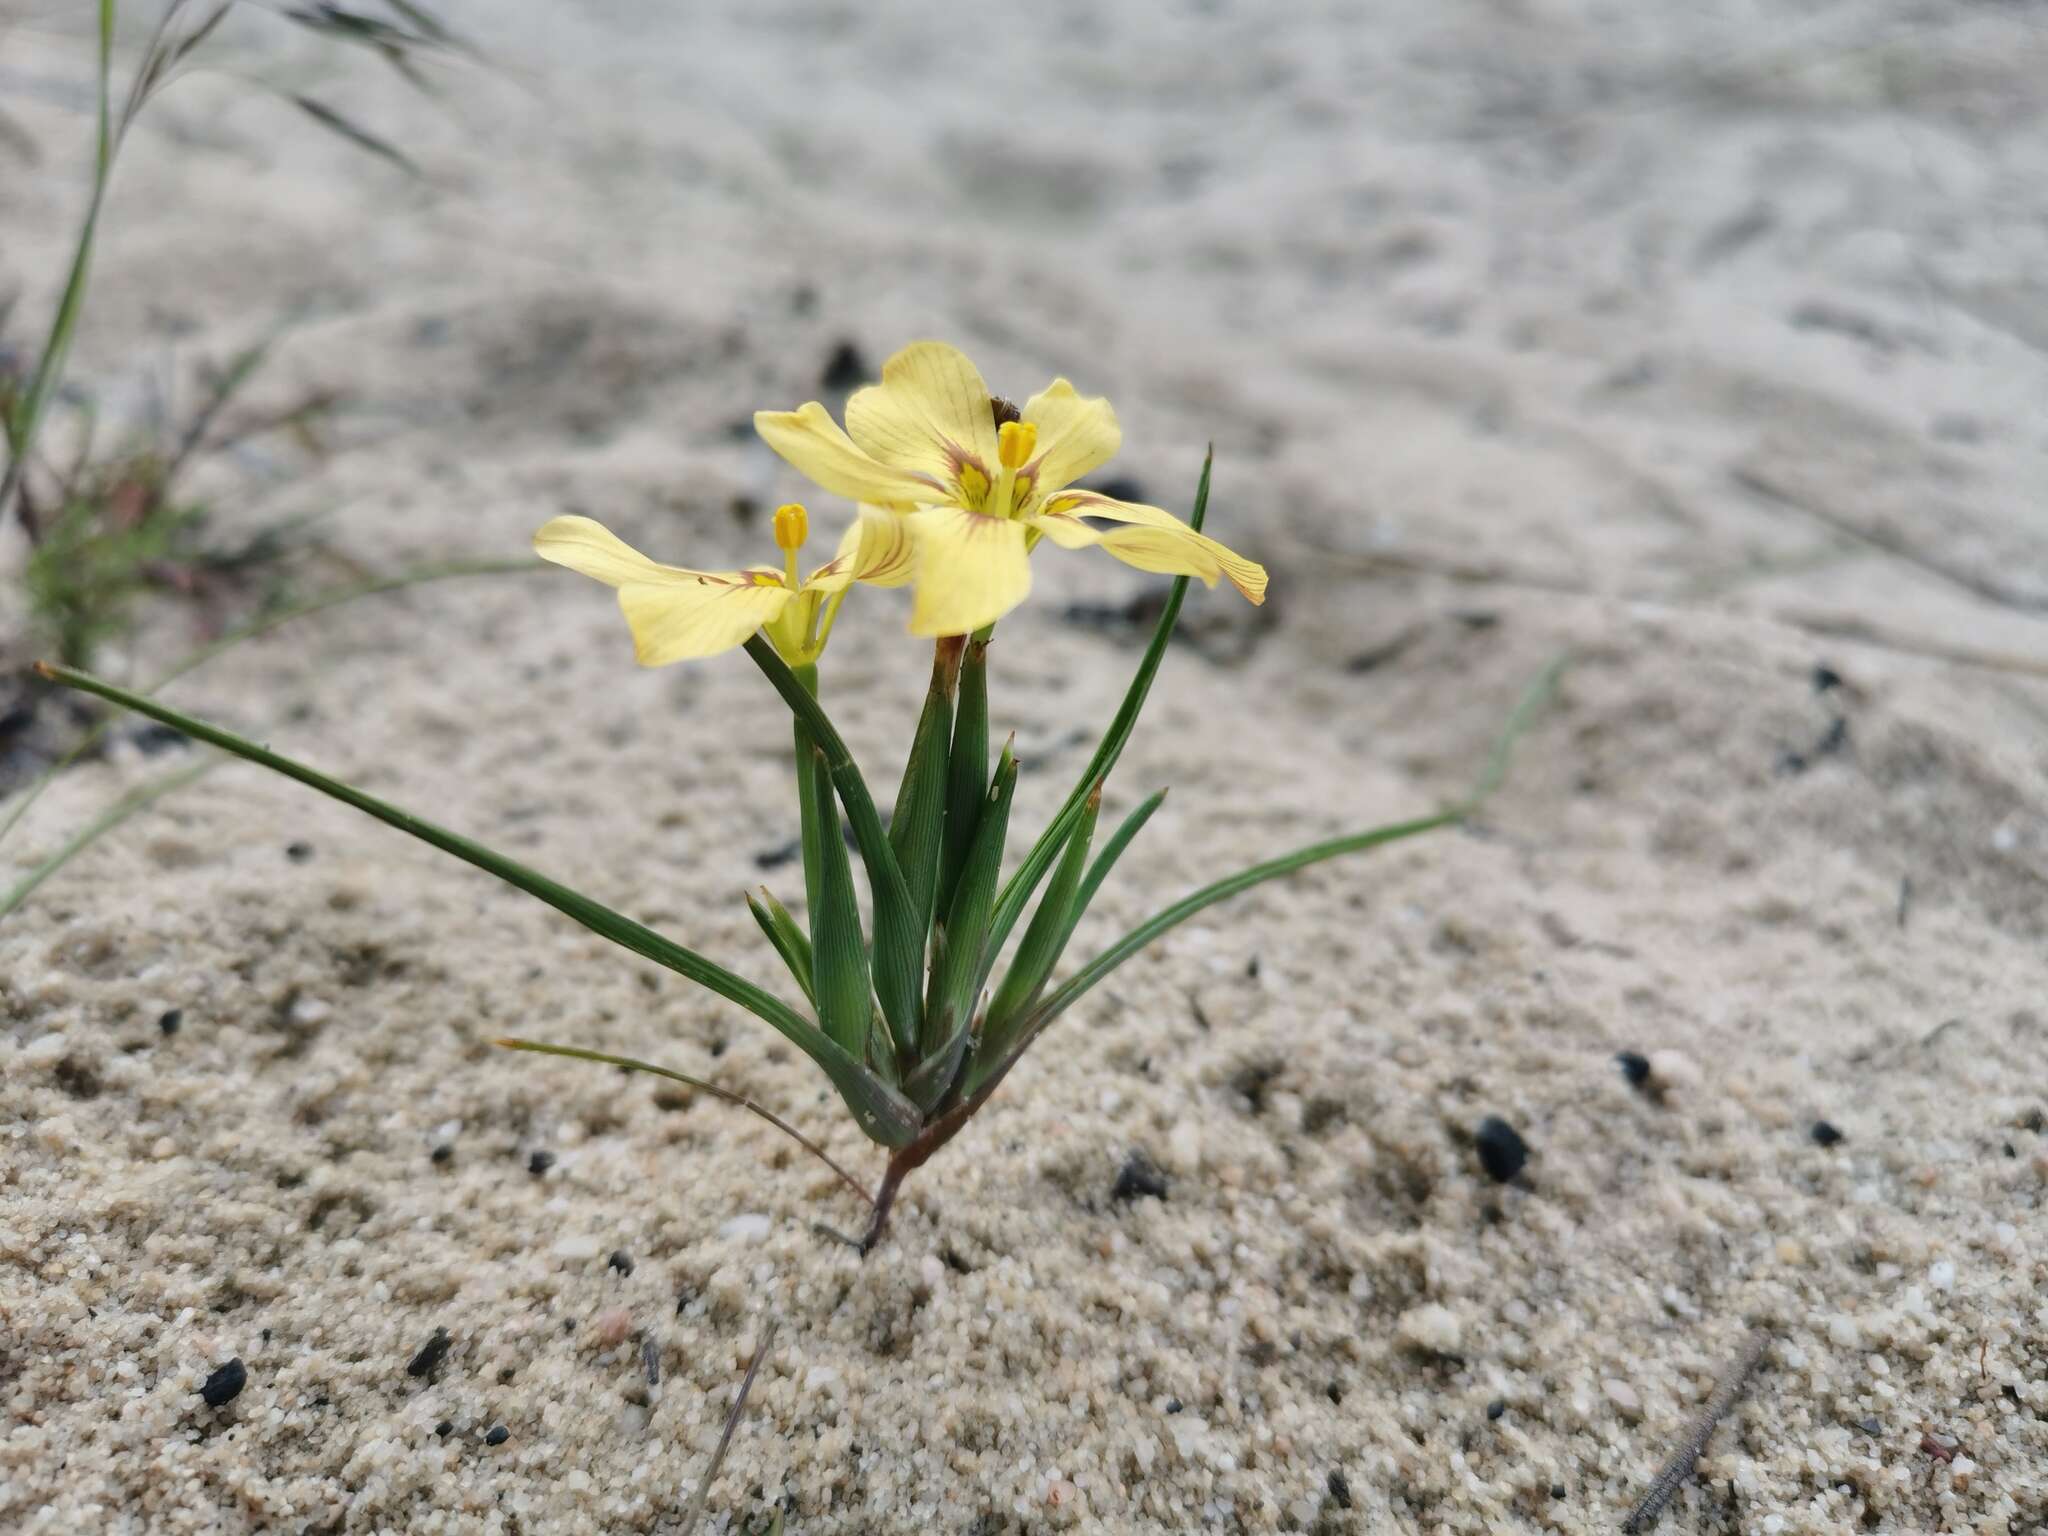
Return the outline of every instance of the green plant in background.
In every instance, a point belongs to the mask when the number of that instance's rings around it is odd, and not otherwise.
[[[236,549],[209,545],[200,538],[201,511],[178,493],[176,481],[197,453],[226,446],[212,431],[219,414],[252,375],[266,349],[246,350],[215,378],[207,399],[174,444],[123,450],[103,459],[93,457],[92,413],[83,413],[83,448],[68,468],[42,464],[36,449],[53,406],[61,399],[65,365],[84,307],[103,212],[119,150],[143,109],[175,80],[236,6],[236,0],[217,0],[210,6],[167,0],[143,47],[126,92],[117,104],[112,81],[117,15],[115,0],[96,0],[97,83],[93,165],[88,202],[45,339],[29,365],[13,371],[0,366],[0,433],[7,455],[0,477],[0,520],[13,519],[27,534],[31,550],[23,577],[37,639],[71,665],[88,666],[95,647],[129,629],[134,599],[147,588],[209,593],[227,573],[263,566],[284,547],[272,529]],[[327,3],[271,12],[320,35],[372,48],[414,83],[424,85],[416,57],[466,51],[424,6],[388,0],[389,21]],[[411,170],[405,153],[326,104],[301,94],[284,93],[296,109],[360,147]],[[300,427],[328,402],[317,396],[262,428]]]
[[[925,343],[894,359],[881,384],[853,396],[843,434],[817,405],[756,418],[765,438],[809,473],[867,499],[833,560],[802,578],[797,563],[809,516],[792,504],[775,519],[783,565],[713,573],[655,564],[586,518],[556,518],[535,537],[540,553],[616,587],[642,663],[657,664],[743,648],[791,712],[804,874],[804,919],[763,889],[748,905],[803,1001],[801,1007],[663,935],[492,850],[241,737],[74,669],[45,665],[44,676],[142,713],[364,811],[531,894],[629,951],[667,967],[756,1015],[803,1051],[830,1079],[863,1133],[889,1153],[860,1248],[880,1239],[902,1181],[963,1129],[1045,1030],[1118,966],[1185,919],[1266,879],[1460,822],[1500,783],[1508,748],[1552,683],[1553,667],[1518,705],[1472,794],[1439,812],[1298,848],[1239,871],[1172,903],[1055,983],[1063,953],[1091,901],[1165,794],[1146,797],[1098,842],[1103,790],[1138,720],[1178,618],[1190,574],[1263,594],[1265,572],[1202,534],[1211,478],[1206,463],[1189,521],[1062,487],[1114,453],[1118,434],[1106,402],[1080,400],[1062,380],[1019,411],[991,395],[960,354]],[[1010,810],[1021,765],[1008,744],[991,754],[987,679],[993,624],[1024,596],[1034,533],[1071,547],[1100,544],[1140,568],[1177,573],[1171,596],[1123,701],[1086,768],[1020,863],[1004,874]],[[838,605],[857,583],[918,585],[913,618],[938,627],[931,679],[888,822],[819,698],[818,664]],[[759,1106],[686,1074],[583,1047],[510,1039],[500,1045],[644,1070],[707,1088],[796,1133]],[[1045,527],[1079,508],[1104,509],[1111,529],[1142,528],[1145,538],[1117,542],[1087,524]],[[873,923],[865,933],[842,818],[863,866]]]

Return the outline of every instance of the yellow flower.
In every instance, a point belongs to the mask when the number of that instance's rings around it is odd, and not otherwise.
[[[796,555],[808,536],[808,515],[802,506],[790,503],[775,513],[775,538],[785,557],[785,569],[759,568],[709,573],[658,564],[629,546],[592,519],[573,515],[553,518],[534,537],[534,548],[544,558],[614,587],[634,639],[638,662],[647,667],[712,656],[742,644],[758,630],[765,630],[780,655],[792,666],[815,663],[823,650],[845,590],[855,581],[881,586],[901,585],[911,578],[911,546],[902,521],[884,512],[866,509],[843,538],[835,556],[799,582]]]
[[[1122,442],[1115,414],[1105,399],[1081,397],[1063,377],[1026,402],[1021,412],[992,396],[969,359],[944,343],[920,341],[889,359],[879,384],[857,391],[848,402],[844,431],[815,400],[792,412],[757,412],[756,429],[776,452],[824,489],[903,517],[913,536],[915,594],[911,632],[931,636],[967,633],[993,622],[1023,601],[1030,588],[1029,552],[1041,536],[1068,550],[1095,546],[1144,571],[1197,577],[1211,587],[1225,577],[1253,604],[1264,601],[1266,571],[1160,509],[1069,487],[1113,457]]]

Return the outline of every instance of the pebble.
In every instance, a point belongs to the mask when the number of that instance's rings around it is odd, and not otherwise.
[[[315,850],[312,844],[304,841],[293,841],[285,850],[286,856],[291,862],[301,864],[309,861],[314,855]]]
[[[1642,1410],[1639,1396],[1630,1385],[1620,1379],[1608,1378],[1603,1381],[1602,1386],[1604,1393],[1624,1418],[1633,1422],[1641,1418]]]
[[[417,1378],[426,1376],[446,1357],[453,1343],[447,1328],[437,1327],[429,1338],[414,1355],[405,1368],[409,1376]]]
[[[601,1249],[601,1241],[593,1235],[581,1234],[561,1238],[553,1246],[552,1251],[556,1257],[573,1261],[587,1260],[596,1256]]]
[[[544,1149],[532,1151],[527,1162],[528,1173],[537,1176],[544,1175],[556,1162],[555,1154]]]
[[[1151,1197],[1164,1201],[1168,1194],[1168,1182],[1164,1174],[1143,1151],[1134,1149],[1127,1156],[1111,1188],[1112,1201],[1129,1202],[1141,1197]]]
[[[1447,1355],[1457,1354],[1462,1341],[1462,1326],[1458,1317],[1446,1307],[1432,1303],[1414,1308],[1402,1314],[1397,1324],[1397,1334],[1401,1341],[1409,1347],[1420,1352]]]
[[[1861,1342],[1860,1328],[1854,1319],[1846,1315],[1838,1314],[1829,1319],[1827,1329],[1830,1342],[1839,1348],[1848,1349],[1857,1348]]]
[[[1348,1481],[1342,1471],[1334,1469],[1328,1475],[1326,1482],[1332,1500],[1340,1510],[1347,1510],[1352,1507],[1353,1501]]]
[[[1507,1406],[1504,1399],[1496,1398],[1488,1403],[1486,1409],[1486,1416],[1489,1421],[1498,1421],[1504,1414]]]
[[[504,1444],[510,1437],[509,1429],[501,1423],[492,1427],[484,1437],[486,1445],[494,1447]]]
[[[727,1220],[718,1230],[718,1237],[747,1241],[758,1241],[768,1235],[772,1228],[771,1218],[766,1213],[743,1213]]]
[[[1489,1116],[1480,1123],[1475,1136],[1475,1145],[1482,1167],[1494,1181],[1504,1183],[1516,1177],[1526,1165],[1530,1154],[1528,1145],[1516,1130],[1504,1120],[1496,1116]]]
[[[1613,1058],[1630,1086],[1641,1089],[1648,1083],[1651,1072],[1650,1060],[1645,1056],[1632,1051],[1622,1051]]]
[[[635,1265],[629,1253],[622,1249],[612,1251],[607,1261],[609,1268],[624,1276],[629,1276],[633,1273]]]
[[[1938,1260],[1931,1265],[1928,1272],[1928,1283],[1938,1291],[1946,1292],[1952,1289],[1956,1278],[1956,1265],[1950,1260]]]
[[[633,1322],[632,1315],[629,1309],[621,1307],[610,1309],[600,1314],[592,1321],[591,1334],[593,1343],[600,1348],[611,1348],[622,1342],[632,1332]]]
[[[235,1399],[243,1390],[248,1379],[244,1362],[237,1356],[211,1372],[201,1387],[199,1394],[210,1407],[218,1408]]]
[[[158,1019],[158,1026],[162,1034],[167,1037],[177,1034],[182,1024],[183,1014],[180,1008],[172,1008],[163,1012]]]
[[[1673,1049],[1651,1053],[1648,1059],[1648,1088],[1660,1098],[1681,1098],[1696,1090],[1702,1081],[1702,1074],[1696,1063],[1685,1053]]]
[[[1827,1120],[1816,1120],[1810,1130],[1811,1139],[1821,1147],[1831,1147],[1845,1140],[1844,1134]]]

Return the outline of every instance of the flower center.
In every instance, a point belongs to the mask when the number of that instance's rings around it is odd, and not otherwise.
[[[1020,478],[1019,471],[1029,463],[1037,442],[1037,427],[1030,422],[1009,421],[1002,423],[998,433],[999,474],[985,510],[990,516],[1015,517],[1031,491],[1032,479],[1028,476]]]
[[[791,503],[780,506],[774,514],[773,525],[775,543],[784,552],[787,583],[790,590],[797,590],[800,584],[797,571],[797,553],[808,538],[808,517],[806,508],[800,504]]]

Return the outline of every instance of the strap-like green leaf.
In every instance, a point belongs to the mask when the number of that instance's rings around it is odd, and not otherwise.
[[[961,659],[961,643],[954,639],[937,642],[930,687],[916,730],[892,814],[889,837],[905,877],[920,932],[929,932],[945,813],[949,747],[953,718],[953,701]]]
[[[811,762],[798,771],[810,770],[819,780],[817,842],[819,899],[811,914],[813,962],[819,1018],[827,1034],[857,1060],[867,1059],[867,1035],[873,1017],[868,956],[847,851],[821,753],[814,752]]]
[[[941,931],[926,1012],[927,1049],[919,1066],[905,1081],[905,1090],[922,1109],[930,1109],[954,1082],[968,1038],[981,977],[984,936],[1000,870],[1010,806],[1017,778],[1017,765],[1010,746],[1004,746],[979,817],[977,834],[963,865],[953,902]]]
[[[1065,845],[1088,800],[1107,780],[1134,728],[1173,633],[1190,578],[1176,577],[1152,638],[1117,713],[1079,781],[999,895],[991,927],[991,944],[999,951],[1037,887]],[[1188,525],[1199,532],[1205,519],[1213,462],[1213,450],[1205,459]]]
[[[763,886],[758,897],[749,892],[746,897],[749,910],[815,1010],[817,1005],[813,979],[812,942],[781,902]]]
[[[743,647],[808,731],[825,761],[867,870],[874,913],[873,984],[899,1053],[908,1056],[917,1038],[917,1012],[925,938],[915,919],[909,891],[871,795],[848,748],[815,697],[758,631]]]
[[[41,664],[37,670],[52,681],[96,695],[306,785],[483,870],[542,901],[616,944],[666,967],[754,1013],[782,1033],[825,1071],[853,1111],[865,1135],[889,1147],[902,1146],[914,1138],[922,1120],[915,1108],[816,1027],[771,994],[707,958],[469,838],[450,832],[296,761],[197,718],[73,669]]]
[[[999,1055],[1004,1046],[1005,1025],[1034,1002],[1053,970],[1078,917],[1076,903],[1099,810],[1099,795],[1092,797],[1068,841],[1060,861],[988,1010],[983,1030],[983,1048]]]
[[[943,915],[951,911],[961,872],[974,845],[979,822],[989,790],[988,719],[986,680],[987,638],[983,635],[968,639],[960,670],[957,705],[949,757],[947,803],[934,911]]]

